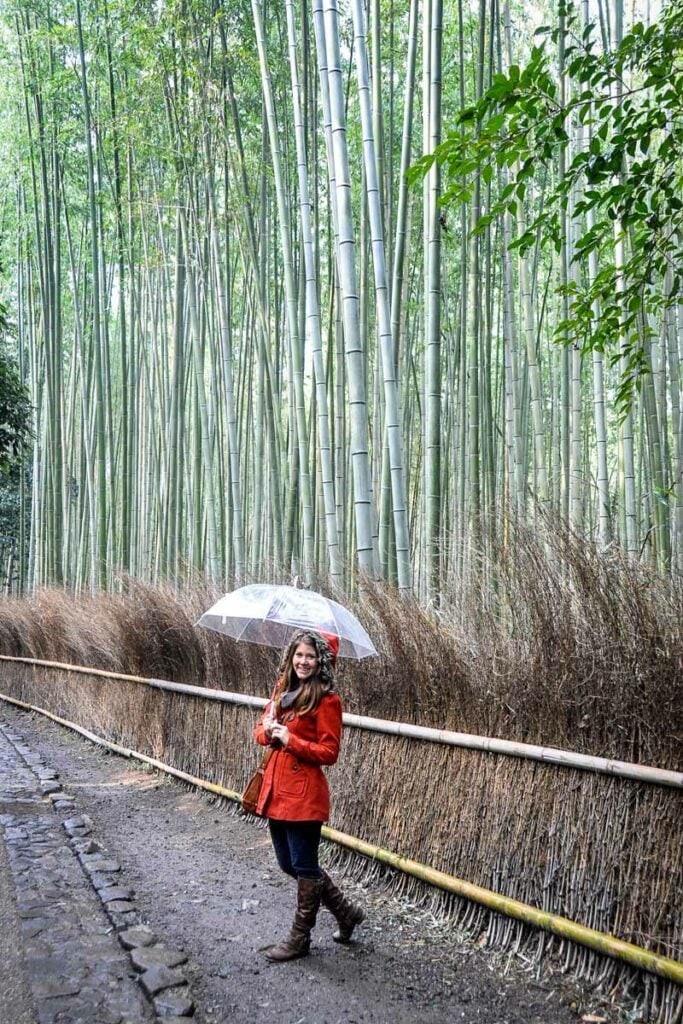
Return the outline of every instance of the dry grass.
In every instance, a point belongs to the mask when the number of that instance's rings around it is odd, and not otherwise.
[[[556,746],[676,769],[683,769],[683,584],[664,580],[614,554],[601,558],[591,547],[568,532],[533,530],[509,524],[507,543],[492,574],[475,586],[453,588],[441,611],[429,613],[415,601],[400,601],[393,590],[368,583],[353,605],[377,644],[381,658],[342,664],[338,680],[348,711]],[[202,581],[178,591],[127,579],[120,594],[76,598],[60,590],[43,590],[34,601],[0,603],[0,652],[68,662],[141,675],[266,695],[272,684],[279,654],[269,649],[230,640],[192,625],[221,592]]]
[[[344,664],[338,680],[347,710],[677,768],[682,768],[683,589],[613,556],[601,557],[570,534],[510,527],[494,573],[458,590],[436,616],[382,588],[369,585],[355,606],[381,651],[380,659]],[[331,772],[335,826],[482,885],[680,959],[683,950],[683,815],[679,792],[541,764],[348,729],[342,760]],[[274,678],[278,653],[198,630],[192,625],[219,593],[201,582],[177,593],[127,580],[122,593],[78,600],[60,591],[44,591],[33,601],[0,604],[0,652],[267,695]],[[31,669],[2,667],[4,690],[197,775],[239,790],[257,760],[249,735],[256,715],[248,709],[156,691],[134,684]],[[491,943],[540,955],[550,947],[573,972],[601,983],[607,991],[636,986],[652,1019],[675,1024],[683,1009],[674,987],[634,973],[581,948],[534,935],[518,924],[461,901],[439,896],[436,903],[461,926],[484,932]],[[397,884],[414,891],[416,883],[401,880]]]

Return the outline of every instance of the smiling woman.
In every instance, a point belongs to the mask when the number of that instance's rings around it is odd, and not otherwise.
[[[364,919],[363,909],[349,902],[319,865],[318,854],[322,825],[330,816],[329,787],[321,766],[335,764],[339,754],[342,726],[342,705],[334,687],[333,669],[339,645],[338,637],[314,632],[302,632],[295,635],[284,653],[274,693],[254,734],[256,741],[275,750],[266,767],[256,812],[267,818],[274,849],[280,868],[297,880],[297,910],[289,936],[265,954],[270,961],[281,962],[305,956],[310,949],[310,936],[321,902],[334,914],[339,926],[334,938],[338,942],[349,943],[354,927]]]
[[[296,675],[300,681],[308,679],[317,672],[319,662],[315,648],[308,644],[304,643],[298,644],[293,656],[293,667]]]

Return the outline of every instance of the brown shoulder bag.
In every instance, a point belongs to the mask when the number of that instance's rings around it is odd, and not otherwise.
[[[241,802],[242,810],[246,813],[255,814],[258,802],[266,768],[274,752],[274,747],[268,747],[259,766],[248,782],[241,796]]]

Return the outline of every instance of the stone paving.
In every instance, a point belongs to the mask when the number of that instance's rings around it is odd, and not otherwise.
[[[194,1010],[183,976],[176,968],[187,958],[158,944],[152,931],[139,923],[132,891],[119,881],[120,865],[108,858],[91,835],[91,822],[76,809],[54,772],[24,744],[21,736],[0,718],[0,822],[21,931],[22,948],[12,964],[3,969],[22,973],[21,984],[28,985],[37,1024],[145,1024],[161,1017],[167,1024]],[[11,976],[2,985],[11,986]]]

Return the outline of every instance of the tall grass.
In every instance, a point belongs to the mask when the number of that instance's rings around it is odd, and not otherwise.
[[[606,557],[567,531],[533,531],[512,522],[494,573],[479,577],[476,585],[452,587],[441,610],[428,612],[415,601],[399,600],[394,591],[367,583],[361,596],[350,602],[373,636],[382,657],[357,663],[346,661],[340,666],[339,683],[348,711],[550,745],[671,768],[683,768],[683,586],[629,562],[616,553]],[[128,578],[119,593],[77,598],[61,590],[43,590],[32,600],[0,603],[0,653],[56,660],[129,673],[267,695],[273,682],[279,653],[256,645],[239,644],[193,625],[220,592],[200,580],[181,589],[153,587]]]
[[[339,687],[348,711],[565,748],[673,769],[682,769],[683,588],[613,555],[603,556],[569,533],[539,526],[534,533],[509,522],[495,571],[485,566],[465,585],[453,586],[441,610],[429,612],[381,587],[367,585],[353,604],[379,648],[380,658],[340,666]],[[443,747],[348,729],[341,761],[332,771],[333,825],[477,883],[680,959],[683,950],[683,814],[679,792],[475,751]],[[266,695],[274,682],[278,651],[234,642],[192,625],[219,594],[200,580],[179,590],[151,587],[126,579],[119,594],[83,598],[48,589],[33,600],[0,604],[0,652]],[[155,691],[130,683],[4,666],[2,689],[192,773],[239,790],[257,759],[249,736],[256,716],[251,710]],[[485,927],[490,942],[542,950],[547,941],[572,969],[607,986],[638,984],[652,1018],[672,1024],[683,1015],[683,1001],[670,985],[651,979],[637,980],[629,970],[557,940],[538,940],[519,925],[459,901],[440,897],[440,905],[467,927]]]
[[[683,768],[683,584],[662,578],[616,554],[601,557],[591,546],[557,527],[544,533],[511,523],[496,569],[481,574],[475,585],[453,587],[440,609],[428,611],[414,601],[399,600],[391,590],[369,584],[351,604],[372,635],[382,656],[362,663],[343,662],[338,682],[348,711],[525,741],[550,744],[581,752],[673,768]],[[42,590],[34,600],[0,603],[0,652],[266,695],[271,687],[280,655],[266,647],[237,643],[194,626],[202,612],[219,596],[219,591],[200,582],[182,589],[156,588],[125,579],[120,593],[78,598],[59,590]]]

